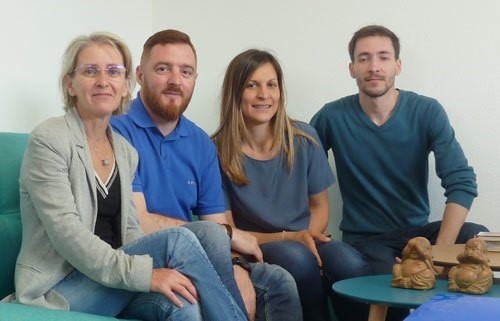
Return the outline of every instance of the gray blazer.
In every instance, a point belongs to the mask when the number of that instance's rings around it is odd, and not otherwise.
[[[106,286],[140,292],[149,292],[153,264],[150,255],[128,256],[121,250],[116,250],[94,234],[97,212],[97,201],[95,175],[83,125],[76,108],[71,108],[65,116],[48,119],[33,130],[21,168],[20,183],[20,204],[23,229],[21,249],[17,261],[15,272],[16,302],[56,309],[69,309],[68,304],[64,298],[51,289],[60,281],[71,272],[76,269],[92,279]],[[116,133],[112,133],[112,142],[121,182],[121,232],[123,245],[143,236],[133,203],[131,184],[138,161],[137,153],[126,140]]]

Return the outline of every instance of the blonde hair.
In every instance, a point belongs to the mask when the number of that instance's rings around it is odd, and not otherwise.
[[[126,72],[125,76],[128,83],[128,92],[126,96],[122,97],[119,108],[113,114],[119,114],[124,112],[125,108],[130,101],[132,96],[132,92],[134,85],[132,58],[129,48],[126,45],[119,37],[111,33],[105,32],[98,32],[87,35],[82,35],[75,38],[68,46],[63,57],[62,67],[60,77],[60,84],[63,97],[64,109],[66,111],[76,106],[77,97],[70,95],[67,87],[65,77],[74,77],[74,71],[78,61],[78,57],[82,50],[93,44],[108,45],[119,51],[124,61],[124,67],[126,68]]]
[[[316,142],[311,136],[294,126],[293,120],[288,117],[285,108],[285,95],[283,73],[280,65],[276,58],[269,52],[255,49],[250,49],[239,54],[231,61],[226,71],[221,92],[221,98],[220,125],[212,137],[217,147],[221,168],[230,180],[241,185],[247,185],[249,181],[244,171],[242,163],[243,154],[241,148],[241,143],[250,137],[244,121],[241,106],[243,92],[249,79],[258,68],[264,64],[270,63],[276,71],[280,96],[277,111],[272,120],[274,139],[273,146],[278,145],[287,157],[287,161],[290,173],[293,169],[294,161],[294,136],[300,136]]]

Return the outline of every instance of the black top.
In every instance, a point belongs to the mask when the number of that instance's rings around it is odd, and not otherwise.
[[[118,248],[122,245],[120,225],[121,227],[121,197],[119,173],[115,163],[111,174],[106,182],[102,182],[96,174],[97,197],[98,201],[98,208],[97,219],[95,227],[95,234],[114,248]]]

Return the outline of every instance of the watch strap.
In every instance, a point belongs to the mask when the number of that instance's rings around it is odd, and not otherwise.
[[[246,259],[240,256],[236,256],[232,258],[232,263],[233,265],[237,265],[241,267],[247,271],[249,273],[251,273],[251,269],[250,265]]]

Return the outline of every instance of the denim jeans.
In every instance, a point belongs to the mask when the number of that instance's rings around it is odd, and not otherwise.
[[[317,243],[317,248],[323,263],[322,270],[318,265],[316,259],[307,247],[301,243],[294,241],[276,241],[261,245],[265,261],[282,266],[294,277],[298,289],[303,312],[303,317],[305,321],[322,321],[329,320],[329,316],[327,302],[329,294],[332,294],[331,285],[335,281],[358,276],[370,274],[369,268],[361,256],[355,249],[344,243],[339,241],[333,241],[325,243]],[[338,309],[344,307],[335,304],[335,300],[333,300],[336,315]]]
[[[302,311],[296,285],[292,276],[284,269],[279,266],[262,263],[250,263],[251,269],[250,277],[256,293],[256,321],[302,321]],[[227,255],[230,251],[230,246],[229,239],[222,232],[222,236],[225,240],[220,239],[220,231],[225,231],[216,224],[206,221],[197,221],[182,225],[194,233],[199,240],[207,255],[223,280],[223,282],[240,306],[244,312],[245,307],[236,283],[233,276],[233,269],[231,260]],[[211,258],[218,258],[215,261]]]
[[[246,312],[246,308],[243,301],[242,297],[234,277],[234,272],[231,259],[231,248],[230,241],[224,229],[214,222],[206,221],[197,221],[188,223],[182,226],[191,231],[197,238],[212,264],[212,265],[219,275],[223,283],[231,294],[238,305],[242,310]]]
[[[303,316],[300,300],[295,281],[289,272],[277,265],[273,265],[265,263],[250,263],[251,268],[251,272],[250,276],[256,293],[256,321],[303,321]]]
[[[53,288],[69,302],[70,310],[108,316],[119,316],[123,318],[133,318],[147,321],[172,320],[203,320],[207,321],[230,320],[247,320],[246,313],[241,309],[227,289],[224,283],[225,277],[221,278],[212,265],[211,261],[218,261],[213,256],[210,261],[198,240],[189,229],[181,228],[170,228],[144,237],[120,248],[129,255],[140,255],[149,254],[153,259],[154,268],[173,268],[184,274],[195,284],[199,297],[199,302],[195,304],[190,303],[178,296],[183,302],[184,308],[179,308],[163,295],[156,293],[136,293],[121,289],[110,288],[93,281],[77,270],[71,273]],[[228,253],[222,256],[227,259]]]

